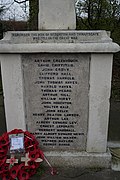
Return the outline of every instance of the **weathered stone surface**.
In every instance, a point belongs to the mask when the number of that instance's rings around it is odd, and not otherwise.
[[[7,44],[3,43],[5,44],[0,44],[0,52],[1,54],[10,53],[20,53],[18,54],[27,53],[47,53],[81,53],[113,53],[118,52],[120,49],[119,45],[118,45],[115,43],[77,43],[79,44],[71,43],[67,44],[67,43],[46,43],[26,44]]]
[[[28,130],[34,133],[40,142],[41,147],[45,150],[60,150],[73,150],[73,149],[77,150],[82,151],[86,149],[87,134],[88,114],[88,101],[89,79],[89,61],[90,55],[80,54],[30,54],[26,55],[22,55],[23,72],[24,76],[25,100],[24,99],[26,110],[26,119]]]
[[[23,104],[24,99],[23,94],[23,88],[21,62],[21,58],[20,54],[0,54],[1,67],[2,79],[3,88],[4,96],[5,113],[6,121],[7,131],[10,131],[17,128],[25,130],[26,129],[25,122],[24,103]]]
[[[112,66],[112,62],[113,58],[112,54],[93,54],[91,55],[90,72],[90,80],[89,99],[89,117],[88,132],[87,145],[87,149],[86,147],[87,152],[98,152],[98,153],[102,152],[106,152],[107,144],[108,121],[109,119],[109,104],[110,94],[111,84]]]
[[[54,152],[52,151],[48,152],[50,151],[46,152],[45,153],[50,163],[51,162],[54,167],[66,167],[66,169],[70,167],[89,168],[110,168],[111,160],[111,155],[109,151],[108,151],[105,153],[91,153],[74,151],[68,152],[70,151],[63,151],[65,152],[59,151],[61,152],[56,151]]]
[[[38,25],[38,29],[42,30],[49,29],[76,29],[76,22],[75,5],[75,0],[39,0],[39,10]]]

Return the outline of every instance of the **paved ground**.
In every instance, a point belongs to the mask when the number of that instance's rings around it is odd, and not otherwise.
[[[32,180],[120,180],[120,172],[113,171],[108,169],[106,170],[90,170],[82,169],[84,170],[78,169],[72,169],[66,170],[66,171],[61,169],[61,170],[58,171],[58,175],[52,176],[49,174],[48,173],[41,177],[41,178],[38,176],[33,177]]]
[[[46,173],[42,176],[41,177],[39,176],[35,176],[29,180],[120,180],[120,172],[113,171],[108,169],[106,170],[88,170],[74,169],[70,169],[66,171],[61,169],[60,171],[59,169],[58,175],[55,175],[53,176],[48,173]],[[2,180],[1,178],[0,180]]]

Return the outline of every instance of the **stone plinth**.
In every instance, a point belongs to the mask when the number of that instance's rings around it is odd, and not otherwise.
[[[55,29],[53,30],[65,29],[67,30],[72,29],[76,29],[76,22],[75,5],[75,0],[39,0],[39,15],[38,19],[39,19],[38,29],[41,30],[48,30]]]
[[[49,32],[45,31],[31,32],[9,32],[0,44],[0,58],[1,62],[3,83],[5,102],[5,106],[7,125],[7,131],[11,130],[15,128],[20,128],[29,130],[36,136],[42,148],[46,155],[54,165],[94,167],[109,167],[111,158],[110,154],[107,150],[107,139],[109,112],[109,102],[111,86],[112,67],[113,53],[114,53],[120,50],[119,46],[110,39],[105,31],[53,31]]]

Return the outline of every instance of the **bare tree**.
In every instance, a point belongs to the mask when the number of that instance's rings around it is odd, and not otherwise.
[[[25,13],[27,14],[27,2],[30,0],[14,0],[14,2],[20,5],[24,4],[24,7],[22,8]],[[22,6],[21,5],[21,7],[22,7]]]
[[[29,29],[32,30],[37,30],[38,28],[38,18],[39,4],[39,0],[14,0],[15,3],[22,4],[27,3],[25,2],[29,1],[29,24],[28,22],[29,26]],[[25,9],[26,11],[26,8]]]
[[[9,0],[3,1],[5,0],[0,0],[0,7],[3,6],[4,6],[4,11],[1,15],[0,13],[0,18],[3,20],[14,20],[12,19],[17,20],[28,20],[29,15],[28,11],[29,11],[28,5],[29,7],[29,0]]]
[[[114,31],[115,25],[116,27],[119,21],[120,23],[120,6],[117,1],[117,0],[83,0],[79,0],[77,4],[77,15],[80,20],[81,20],[82,24],[86,25],[86,28],[93,29],[104,29],[104,28],[109,30],[109,27],[111,31]]]

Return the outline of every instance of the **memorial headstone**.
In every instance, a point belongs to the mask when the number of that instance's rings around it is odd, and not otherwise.
[[[42,31],[8,32],[0,44],[0,58],[1,62],[6,114],[7,128],[9,130],[16,128],[26,129],[34,134],[39,141],[41,147],[50,161],[57,166],[64,166],[99,167],[110,167],[111,156],[107,148],[107,137],[109,113],[109,103],[111,84],[112,65],[113,53],[114,53],[120,50],[119,46],[112,42],[111,38],[107,35],[106,31],[75,31],[75,17],[74,0],[40,0],[39,27]],[[66,13],[69,18],[65,21],[66,17]]]

